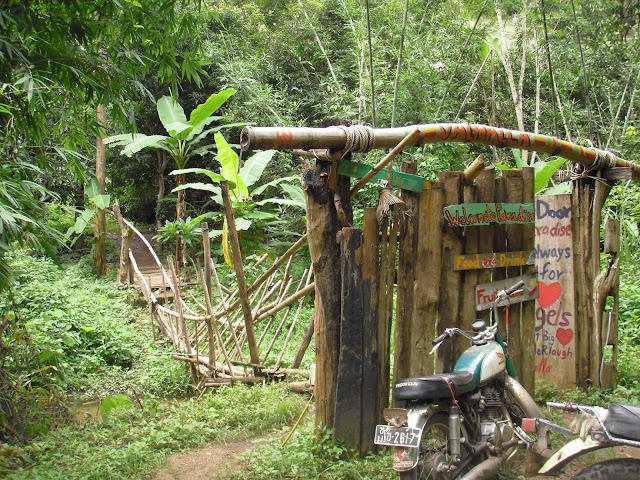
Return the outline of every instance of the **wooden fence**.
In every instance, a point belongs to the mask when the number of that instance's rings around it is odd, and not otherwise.
[[[303,237],[269,265],[269,257],[266,253],[255,263],[243,267],[254,281],[246,288],[252,328],[248,330],[238,289],[227,289],[221,281],[209,252],[209,235],[205,224],[203,230],[204,255],[202,268],[196,273],[198,288],[191,284],[187,289],[170,256],[165,267],[143,235],[129,222],[123,219],[117,212],[122,231],[121,272],[119,276],[122,280],[129,278],[129,269],[135,274],[138,288],[147,301],[153,330],[159,329],[175,348],[173,359],[189,362],[192,380],[197,388],[221,386],[237,382],[263,382],[268,374],[298,373],[308,376],[310,372],[298,369],[312,337],[313,329],[312,319],[300,318],[304,299],[315,290],[311,268],[307,268],[300,276],[294,277],[291,267],[296,254],[307,239]],[[155,261],[155,273],[143,273],[129,247],[129,241],[133,233],[139,237]],[[307,323],[302,340],[291,363],[285,364],[285,352],[291,354],[296,346],[291,343],[292,334],[297,325],[303,321]],[[249,347],[252,342],[260,353],[256,364],[249,357]]]

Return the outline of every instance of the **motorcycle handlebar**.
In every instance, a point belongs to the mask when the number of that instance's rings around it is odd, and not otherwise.
[[[432,344],[435,345],[442,342],[451,336],[449,332],[445,331],[444,333],[437,337],[432,341]]]
[[[505,290],[505,292],[507,295],[511,295],[513,293],[517,290],[521,288],[525,285],[524,281],[521,280],[517,282],[517,283]]]

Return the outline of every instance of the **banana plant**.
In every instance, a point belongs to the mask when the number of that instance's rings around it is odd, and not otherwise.
[[[530,165],[534,168],[534,194],[539,195],[543,193],[548,194],[568,193],[570,186],[566,183],[561,183],[548,188],[549,182],[556,171],[566,163],[565,158],[553,157],[547,161],[539,160]],[[518,169],[528,166],[522,159],[520,150],[512,149],[516,165]],[[496,163],[495,166],[501,170],[507,170],[511,168],[508,164]]]
[[[293,206],[304,210],[305,206],[304,194],[300,186],[292,182],[299,182],[299,176],[289,176],[277,179],[253,188],[260,179],[265,169],[274,156],[276,150],[268,150],[255,153],[240,167],[239,158],[220,133],[215,133],[215,141],[218,152],[217,156],[221,166],[220,173],[200,168],[191,168],[175,170],[171,175],[202,174],[208,176],[212,183],[197,182],[189,183],[177,186],[174,191],[192,189],[210,192],[212,200],[223,206],[222,192],[219,183],[224,180],[228,180],[230,193],[235,215],[236,229],[241,230],[247,230],[254,221],[276,221],[279,213],[271,207],[278,206]],[[254,200],[257,196],[262,195],[269,186],[279,186],[286,196],[269,197],[259,200]],[[211,230],[212,235],[223,235],[223,248],[226,244],[225,234],[226,226],[221,230]],[[205,214],[198,218],[216,218],[219,214]]]
[[[122,147],[121,154],[129,157],[145,148],[165,150],[174,161],[178,169],[185,169],[192,155],[202,155],[208,153],[210,146],[205,146],[194,150],[194,146],[210,134],[226,128],[245,124],[228,124],[211,128],[204,130],[209,124],[223,117],[213,115],[237,90],[227,89],[216,94],[212,94],[205,102],[197,106],[191,113],[188,120],[181,105],[171,96],[164,96],[157,101],[157,113],[168,135],[147,135],[139,133],[131,134],[130,133],[111,136],[104,139],[104,143],[113,147]],[[178,190],[178,197],[176,209],[176,219],[184,218],[186,207],[184,190]],[[184,173],[176,176],[176,183],[179,187],[185,183]]]

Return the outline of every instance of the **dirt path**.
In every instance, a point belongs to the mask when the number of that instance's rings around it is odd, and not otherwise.
[[[246,468],[243,458],[244,453],[259,448],[258,444],[270,436],[262,436],[223,444],[214,444],[198,449],[172,455],[168,459],[165,465],[156,470],[149,480],[227,480],[232,472],[240,471]],[[560,474],[552,476],[537,475],[528,477],[516,467],[507,465],[497,478],[510,480],[526,478],[530,480],[569,480],[576,474],[591,464],[611,458],[640,458],[640,451],[629,447],[619,447],[585,455],[566,466]],[[390,478],[394,478],[391,473]]]
[[[227,480],[231,472],[242,470],[245,466],[242,457],[244,453],[257,448],[256,443],[268,438],[267,435],[250,439],[222,444],[215,444],[202,448],[172,455],[168,459],[165,465],[161,467],[151,476],[149,480]]]

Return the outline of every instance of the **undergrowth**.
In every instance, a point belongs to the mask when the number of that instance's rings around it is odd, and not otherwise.
[[[290,392],[284,384],[248,387],[241,384],[207,392],[199,401],[194,398],[173,403],[162,403],[152,399],[142,400],[141,406],[115,409],[107,418],[88,420],[84,423],[62,426],[30,445],[22,447],[3,446],[3,454],[0,458],[0,477],[15,480],[63,479],[74,480],[137,479],[150,473],[171,453],[197,447],[210,442],[224,443],[248,437],[287,425],[299,414],[305,402],[305,397]]]
[[[362,459],[349,450],[340,442],[332,442],[332,432],[326,428],[315,433],[312,425],[306,425],[297,431],[286,445],[282,447],[282,440],[277,437],[271,438],[267,444],[245,455],[245,459],[248,464],[248,469],[230,473],[229,480],[242,480],[249,478],[256,480],[294,479],[310,479],[325,478],[335,480],[383,480],[397,478],[397,474],[391,470],[392,455],[388,450],[378,454],[371,454]]]

